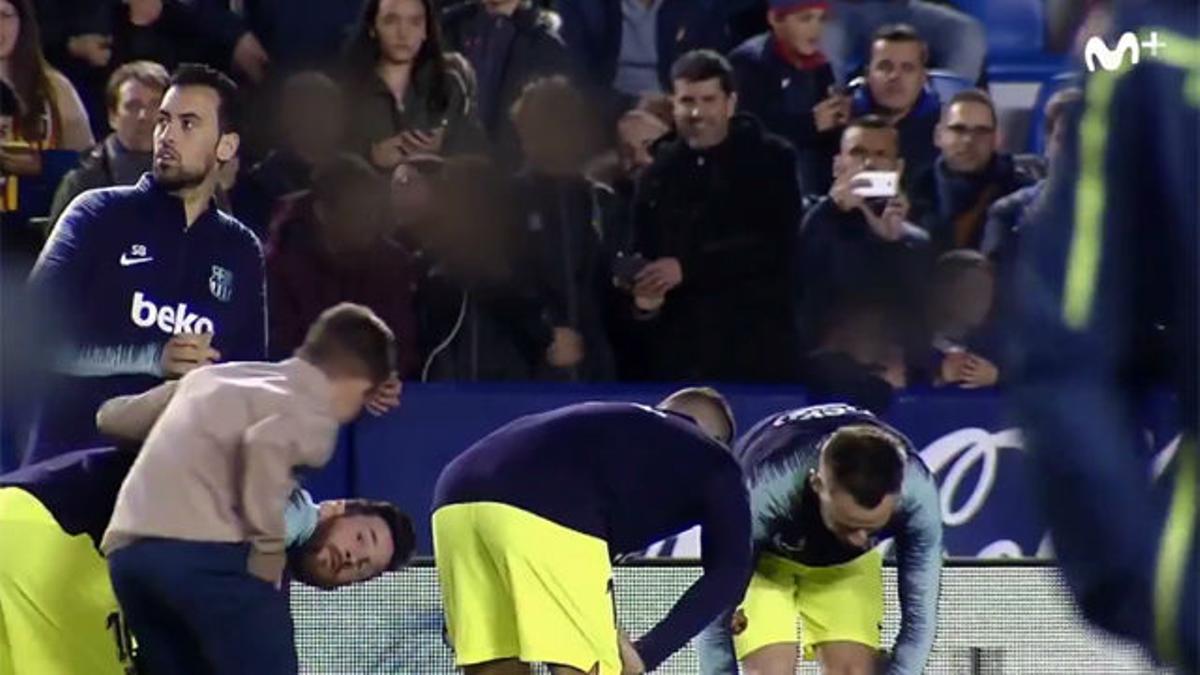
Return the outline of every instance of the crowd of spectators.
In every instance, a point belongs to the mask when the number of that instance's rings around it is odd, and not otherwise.
[[[928,80],[933,66],[982,85],[985,50],[984,26],[952,7],[916,0],[362,0],[0,0],[0,163],[3,211],[15,211],[18,181],[40,174],[46,150],[79,151],[78,165],[61,180],[48,214],[51,227],[87,189],[134,184],[151,168],[156,116],[174,68],[197,61],[229,73],[240,82],[240,151],[222,162],[214,202],[256,235],[263,249],[270,356],[287,356],[322,309],[341,300],[367,304],[385,319],[400,339],[402,379],[589,381],[694,380],[797,383],[880,408],[909,384],[981,388],[1002,382],[1005,290],[1025,214],[1036,201],[1045,164],[1000,152],[997,108],[984,89],[968,88],[943,101]],[[862,195],[862,172],[895,172],[899,189],[883,198]],[[1069,92],[1053,99],[1047,119],[1053,154],[1056,123],[1079,96]]]

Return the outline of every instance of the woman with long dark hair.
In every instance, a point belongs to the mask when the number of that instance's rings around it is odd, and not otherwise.
[[[346,54],[345,77],[352,100],[349,132],[356,149],[378,169],[390,171],[405,157],[423,154],[453,154],[478,148],[483,141],[482,133],[474,118],[470,93],[473,76],[464,60],[444,53],[437,12],[432,0],[368,0]]]
[[[40,150],[59,149],[82,151],[94,145],[86,111],[78,95],[69,81],[44,60],[38,26],[30,0],[0,0],[0,177],[0,212],[17,211],[16,176],[38,175],[41,171]]]

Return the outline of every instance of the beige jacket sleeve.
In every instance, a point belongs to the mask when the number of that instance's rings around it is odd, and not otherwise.
[[[60,134],[60,149],[82,152],[96,144],[91,130],[89,118],[82,100],[72,84],[64,75],[56,70],[51,70],[49,77],[53,99],[62,127]]]
[[[101,433],[116,440],[140,442],[146,439],[154,424],[164,411],[177,390],[178,380],[172,380],[140,394],[117,397],[107,400],[99,409],[96,416],[96,425]]]
[[[250,427],[242,436],[243,475],[240,490],[242,512],[252,549],[248,565],[251,573],[271,583],[278,584],[286,561],[284,512],[287,498],[295,487],[294,469],[299,466],[319,467],[327,463],[333,452],[336,428],[286,415],[276,415],[267,418]]]

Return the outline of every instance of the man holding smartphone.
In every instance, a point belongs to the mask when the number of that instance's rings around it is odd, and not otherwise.
[[[849,301],[881,303],[901,316],[919,316],[915,309],[920,287],[930,265],[927,234],[908,220],[910,204],[901,187],[905,163],[899,156],[899,137],[894,127],[881,117],[870,115],[851,121],[842,135],[839,153],[834,160],[834,183],[829,193],[806,215],[801,230],[797,263],[803,344],[811,348],[837,309]]]
[[[44,308],[52,308],[63,333],[52,367],[54,379],[28,442],[23,463],[28,464],[72,450],[102,444],[93,419],[100,404],[111,397],[146,390],[163,378],[173,379],[214,360],[262,360],[266,355],[263,257],[258,239],[235,219],[217,210],[213,201],[219,168],[236,157],[240,138],[234,129],[232,108],[237,86],[225,75],[204,66],[183,66],[175,73],[156,118],[152,174],[144,175],[137,185],[90,191],[74,200],[64,212],[30,276],[31,291]]]

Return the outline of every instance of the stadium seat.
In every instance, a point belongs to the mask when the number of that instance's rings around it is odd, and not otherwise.
[[[987,32],[988,50],[988,81],[1041,81],[1062,70],[1064,58],[1059,54],[1047,53],[1046,19],[1042,0],[956,0],[955,6],[982,21]]]
[[[1057,92],[1070,86],[1082,86],[1083,78],[1082,73],[1077,71],[1068,71],[1059,73],[1043,82],[1039,89],[1031,114],[1029,126],[1029,132],[1026,146],[1028,152],[1040,155],[1044,153],[1046,138],[1044,127],[1044,108],[1049,99]]]
[[[42,163],[42,173],[35,177],[27,177],[20,179],[18,197],[19,208],[14,222],[21,224],[27,223],[29,219],[43,217],[49,214],[54,194],[63,177],[79,164],[80,152],[64,150],[48,150],[41,153]]]
[[[938,95],[941,102],[946,102],[958,92],[974,87],[973,83],[968,80],[948,71],[934,69],[928,72],[929,85]]]

